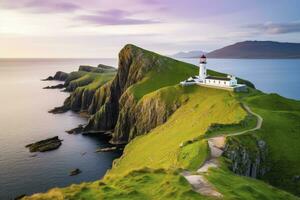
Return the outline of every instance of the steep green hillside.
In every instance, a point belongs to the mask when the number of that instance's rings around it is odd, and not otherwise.
[[[159,126],[151,131],[146,135],[140,136],[131,141],[127,146],[122,157],[114,163],[112,170],[107,173],[103,180],[90,183],[84,183],[79,185],[75,185],[62,189],[54,189],[44,194],[38,194],[26,199],[156,199],[214,199],[214,198],[201,195],[193,191],[191,186],[187,182],[179,173],[181,169],[196,170],[206,158],[208,154],[207,144],[205,139],[200,137],[212,123],[228,124],[237,123],[246,117],[246,113],[242,108],[239,103],[231,92],[194,86],[190,87],[171,86],[159,90],[143,97],[142,102],[146,99],[155,97],[161,99],[170,105],[180,101],[182,104],[163,125]],[[296,197],[272,187],[260,181],[245,177],[237,176],[227,170],[225,163],[222,168],[210,170],[206,177],[223,195],[223,199],[297,199]]]
[[[37,194],[23,199],[28,200],[60,200],[65,199],[72,200],[76,200],[80,199],[85,200],[140,200],[142,199],[153,200],[211,200],[221,198],[214,198],[201,195],[192,190],[191,186],[188,183],[181,175],[175,172],[170,172],[163,170],[152,170],[147,168],[137,171],[133,171],[128,174],[117,179],[112,179],[108,181],[97,181],[89,183],[84,183],[77,185],[72,185],[69,187],[61,189],[55,188],[44,194]],[[215,169],[210,171],[209,175],[207,177],[210,181],[215,183],[214,186],[224,194],[222,199],[227,200],[238,199],[255,200],[259,199],[270,200],[278,199],[287,200],[296,200],[296,197],[272,187],[265,183],[253,179],[237,176],[225,169]]]
[[[140,103],[143,97],[161,88],[177,84],[181,81],[198,74],[198,67],[151,52],[132,45],[126,45],[119,54],[119,66],[117,75],[110,85],[109,95],[103,94],[99,94],[107,97],[105,103],[103,103],[93,117],[91,118],[86,130],[114,130],[112,141],[115,143],[125,143],[137,136],[149,131],[153,128],[165,122],[170,114],[172,114],[176,108],[171,109],[166,111],[155,107],[156,103],[160,103],[162,102],[147,101],[147,103]],[[139,112],[141,110],[145,110],[148,109],[152,110],[153,114],[147,120],[143,120],[144,123],[138,122],[141,119],[145,119],[143,113]],[[225,76],[227,75],[213,71],[208,71],[208,74],[213,75]],[[252,83],[242,80],[238,80],[242,83],[243,81],[253,87]],[[164,116],[159,119],[154,118],[160,114]]]
[[[164,124],[157,127],[146,135],[135,138],[126,148],[122,157],[116,162],[109,175],[117,175],[121,173],[127,172],[127,169],[138,169],[143,167],[175,169],[189,166],[193,166],[194,159],[198,159],[196,164],[198,167],[206,158],[208,154],[207,144],[205,138],[200,142],[194,141],[198,143],[190,148],[191,144],[181,147],[181,144],[194,139],[203,135],[211,123],[219,123],[226,124],[237,123],[246,117],[246,112],[240,106],[239,102],[235,100],[231,93],[226,91],[206,88],[197,86],[186,87],[178,86],[171,86],[173,87],[164,88],[148,95],[142,101],[156,95],[156,99],[163,98],[170,106],[179,101],[181,105]],[[181,151],[185,151],[187,147],[189,151],[198,150],[198,158],[188,154],[184,159],[179,157]],[[201,148],[196,148],[201,146]]]
[[[108,171],[102,180],[61,188],[53,189],[46,193],[24,198],[32,200],[59,199],[112,199],[116,200],[135,199],[163,200],[168,199],[217,199],[210,196],[204,196],[196,192],[181,174],[184,170],[197,175],[197,169],[210,157],[210,151],[208,147],[207,136],[223,134],[238,130],[244,130],[256,124],[256,119],[250,116],[240,102],[245,103],[265,119],[261,130],[243,135],[236,136],[229,139],[226,148],[233,151],[233,157],[227,156],[218,160],[220,166],[210,170],[206,173],[201,173],[218,192],[222,194],[222,199],[271,199],[300,199],[291,194],[269,185],[262,181],[234,174],[228,169],[242,168],[243,162],[250,163],[246,167],[237,171],[249,170],[257,160],[255,155],[261,155],[261,149],[257,147],[263,140],[267,147],[266,155],[268,159],[261,159],[268,167],[261,179],[294,193],[298,195],[299,181],[296,176],[299,172],[299,145],[299,102],[283,98],[276,95],[267,95],[253,89],[248,93],[238,94],[228,91],[196,86],[181,87],[178,82],[197,73],[197,68],[192,65],[177,61],[142,49],[132,45],[127,45],[119,54],[120,59],[118,72],[113,80],[98,86],[88,107],[89,112],[94,113],[86,129],[91,130],[106,130],[115,129],[111,140],[116,143],[131,141],[127,144],[122,156],[114,161],[112,169]],[[75,90],[82,88],[88,89],[89,85],[79,87]]]
[[[263,94],[245,98],[245,100],[252,108],[264,118],[263,128],[255,133],[266,142],[268,147],[268,164],[270,168],[269,172],[264,175],[262,179],[267,181],[274,185],[292,192],[300,196],[300,155],[299,157],[300,149],[300,102],[298,101],[287,99],[275,94]]]
[[[103,65],[99,65],[98,67],[84,66],[80,66],[78,71],[72,72],[68,74],[64,84],[65,88],[65,91],[71,92],[71,94],[65,101],[63,106],[57,107],[49,112],[56,113],[60,113],[65,112],[69,110],[72,110],[77,112],[82,111],[86,112],[90,114],[94,114],[89,112],[89,108],[93,101],[94,95],[98,89],[99,89],[115,77],[116,73],[116,69],[115,68]]]

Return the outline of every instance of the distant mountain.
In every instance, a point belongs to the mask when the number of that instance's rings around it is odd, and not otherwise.
[[[194,58],[199,57],[204,54],[206,54],[205,52],[201,51],[191,51],[187,52],[180,52],[173,55],[172,56],[172,57],[181,58]]]
[[[231,45],[227,46],[217,50],[211,52],[207,54],[207,57],[212,58],[268,58],[300,58],[300,43],[285,43],[269,41],[243,41],[245,42],[241,42]]]

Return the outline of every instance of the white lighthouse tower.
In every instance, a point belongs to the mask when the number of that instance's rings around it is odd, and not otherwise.
[[[207,77],[206,68],[206,62],[207,64],[206,60],[206,56],[204,55],[203,54],[200,58],[199,73],[199,78],[201,82],[205,82],[205,78]]]

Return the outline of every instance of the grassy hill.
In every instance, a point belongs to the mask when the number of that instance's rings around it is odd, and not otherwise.
[[[109,84],[110,92],[115,93],[107,96],[107,92],[96,94],[105,96],[106,101],[92,119],[97,120],[105,119],[94,117],[98,115],[103,116],[104,110],[116,100],[120,102],[116,127],[122,130],[131,140],[127,145],[121,158],[114,161],[112,169],[108,171],[102,180],[74,185],[64,188],[55,188],[46,193],[23,198],[32,200],[41,199],[114,199],[121,200],[129,199],[215,199],[209,196],[204,196],[194,191],[192,187],[181,174],[182,170],[187,170],[194,173],[209,156],[209,150],[206,138],[206,132],[215,124],[221,124],[230,129],[243,129],[242,124],[249,116],[240,103],[244,102],[265,119],[262,129],[252,134],[266,141],[269,150],[268,161],[272,167],[262,178],[266,182],[234,174],[228,168],[231,161],[224,158],[219,159],[221,167],[209,170],[205,176],[212,186],[222,194],[224,199],[300,199],[293,195],[269,185],[266,181],[298,195],[297,182],[293,183],[291,178],[299,173],[297,166],[299,166],[299,137],[299,102],[286,99],[276,95],[267,95],[253,89],[249,93],[239,94],[228,91],[195,86],[183,87],[177,84],[182,79],[197,73],[196,67],[132,46],[128,46],[122,52],[118,74]],[[241,141],[239,145],[248,145],[248,137],[241,135],[236,137]],[[98,91],[107,90],[108,85],[102,85]],[[253,126],[252,122],[244,126]],[[217,132],[212,134],[222,134]]]
[[[300,173],[300,159],[299,155],[300,151],[300,147],[299,143],[300,139],[300,102],[282,97],[276,94],[258,94],[254,96],[246,97],[245,100],[252,108],[256,112],[264,118],[263,128],[255,133],[255,134],[266,142],[268,146],[268,165],[270,166],[270,170],[262,179],[267,181],[274,185],[294,193],[300,196],[300,180],[296,180]]]

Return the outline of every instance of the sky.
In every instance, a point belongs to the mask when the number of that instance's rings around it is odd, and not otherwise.
[[[294,0],[169,0],[17,0],[0,0],[0,58],[115,58],[122,47],[129,43],[167,55],[173,54],[181,51],[202,50],[207,52],[237,42],[247,40],[271,40],[285,42],[300,42],[300,0]]]

